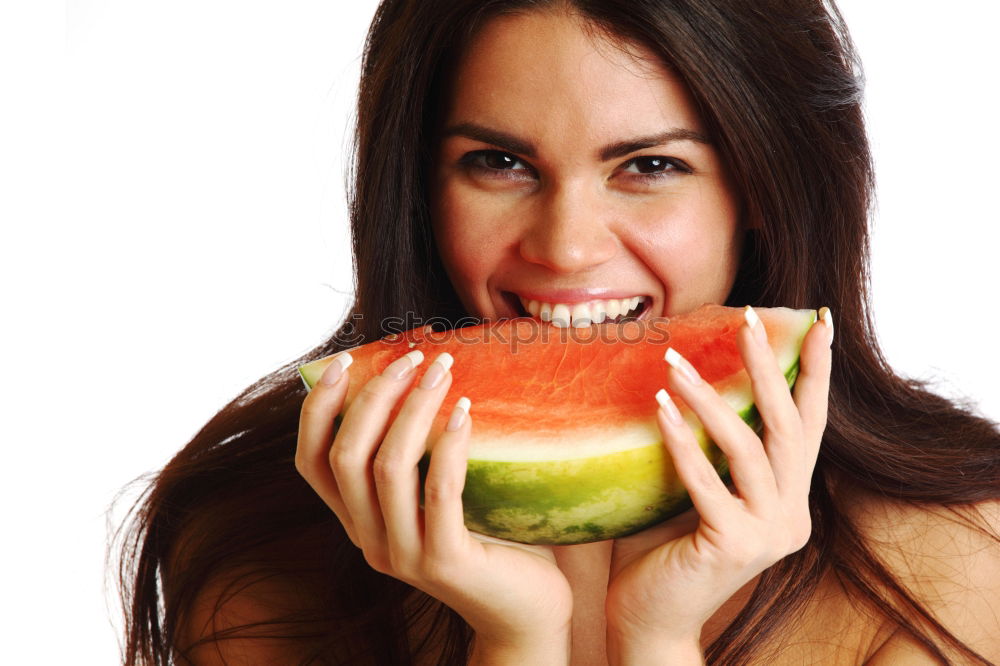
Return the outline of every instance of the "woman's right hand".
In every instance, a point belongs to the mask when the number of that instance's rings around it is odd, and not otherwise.
[[[347,352],[335,359],[305,400],[301,411],[296,456],[296,468],[339,518],[347,534],[373,568],[420,589],[458,612],[476,632],[475,655],[491,663],[529,659],[534,663],[567,663],[573,595],[549,548],[484,541],[472,535],[465,526],[461,496],[464,486],[471,418],[457,407],[449,426],[434,444],[424,487],[424,508],[419,506],[420,484],[418,465],[433,421],[451,384],[450,355],[438,356],[403,402],[394,421],[390,414],[414,381],[424,355],[416,350],[397,360],[361,388],[335,432],[334,419],[342,410],[349,384]],[[456,429],[451,429],[461,415],[465,417]]]

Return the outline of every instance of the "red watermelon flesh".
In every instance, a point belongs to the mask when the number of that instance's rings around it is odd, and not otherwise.
[[[510,319],[479,326],[434,333],[416,329],[352,349],[348,406],[365,382],[408,351],[419,348],[425,355],[424,368],[445,350],[454,357],[453,382],[428,439],[429,449],[444,427],[454,403],[463,395],[471,400],[472,429],[467,480],[463,498],[468,528],[496,537],[529,543],[579,543],[622,536],[659,522],[686,509],[690,503],[666,455],[656,420],[655,392],[666,387],[665,349],[673,346],[751,425],[759,426],[749,382],[736,343],[736,331],[744,323],[743,309],[706,305],[686,315],[578,328],[558,328],[531,318]],[[802,339],[815,318],[814,311],[759,307],[757,311],[789,384],[794,383]],[[672,395],[721,475],[726,473],[725,460],[683,401]],[[308,387],[314,385],[332,356],[303,366],[300,371]]]

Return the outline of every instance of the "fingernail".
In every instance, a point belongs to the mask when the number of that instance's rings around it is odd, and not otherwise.
[[[818,315],[819,319],[823,321],[824,325],[827,327],[829,334],[829,341],[832,346],[833,336],[834,338],[834,326],[831,312],[829,308],[824,306],[819,311]]]
[[[409,352],[402,357],[393,362],[383,371],[383,375],[392,379],[400,379],[406,376],[425,359],[421,350],[414,350]]]
[[[459,398],[447,424],[446,430],[451,431],[456,431],[463,425],[471,405],[471,401],[465,396]]]
[[[675,404],[664,389],[660,389],[655,395],[657,401],[670,422],[676,425],[682,424],[682,418],[678,409]]]
[[[671,366],[681,371],[682,375],[693,385],[697,385],[702,381],[699,375],[692,365],[671,347],[666,350],[664,358]]]
[[[335,357],[325,370],[320,379],[320,383],[327,385],[332,385],[336,384],[343,374],[346,369],[353,363],[353,359],[348,352],[343,352]]]
[[[452,366],[454,359],[449,353],[443,352],[434,361],[424,375],[420,384],[420,388],[427,389],[431,389],[438,385],[440,381]]]
[[[750,305],[746,305],[744,311],[744,316],[747,323],[753,334],[756,341],[762,345],[767,343],[767,336],[766,331],[760,320],[758,315]]]

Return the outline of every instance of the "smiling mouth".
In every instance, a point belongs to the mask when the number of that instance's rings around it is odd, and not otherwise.
[[[526,299],[512,292],[503,291],[502,296],[518,316],[529,317],[552,323],[555,327],[585,327],[593,324],[616,323],[638,320],[648,315],[652,300],[650,296],[640,295],[622,299],[594,299],[589,301],[574,303],[566,303],[548,302]]]

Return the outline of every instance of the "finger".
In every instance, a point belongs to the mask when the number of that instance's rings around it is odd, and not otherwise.
[[[800,370],[793,393],[793,398],[801,417],[803,430],[807,445],[806,456],[807,468],[811,471],[814,466],[827,421],[830,379],[832,360],[833,321],[829,309],[825,307],[820,309],[819,317],[806,334],[800,354]]]
[[[612,576],[615,576],[636,560],[662,545],[693,533],[698,529],[701,519],[697,508],[691,508],[663,522],[627,536],[615,539],[612,560]]]
[[[783,497],[796,496],[803,487],[808,488],[808,479],[804,474],[806,454],[801,418],[788,386],[787,381],[769,344],[765,327],[749,304],[744,311],[746,322],[738,332],[737,341],[751,384],[754,401],[764,426],[763,439],[765,454],[770,462],[778,492]]]
[[[413,350],[389,365],[381,375],[373,378],[362,388],[345,414],[329,454],[329,462],[347,513],[354,526],[358,544],[366,550],[366,557],[377,558],[385,554],[384,524],[373,480],[371,467],[375,453],[384,438],[393,407],[411,384],[415,375],[414,368],[422,362],[423,354],[418,350]]]
[[[441,560],[458,551],[468,538],[468,532],[465,526],[462,499],[467,468],[469,436],[471,431],[470,400],[462,396],[456,404],[445,430],[432,448],[428,471],[424,484],[425,546],[428,558]]]
[[[665,390],[661,390],[655,395],[660,407],[657,412],[657,421],[664,439],[664,443],[678,477],[688,493],[700,517],[710,525],[718,527],[726,523],[737,509],[736,500],[725,485],[699,443],[693,431],[685,421]]]
[[[422,549],[423,537],[421,528],[419,462],[426,450],[426,444],[430,428],[451,383],[450,368],[454,359],[446,352],[438,356],[423,375],[417,388],[413,390],[404,402],[375,457],[373,468],[375,487],[389,542],[394,552],[402,554],[404,549]]]
[[[702,380],[691,364],[672,348],[668,348],[665,358],[669,364],[668,380],[672,389],[688,405],[698,418],[709,436],[726,456],[729,462],[730,474],[737,493],[749,504],[758,508],[772,504],[778,498],[774,475],[760,439],[727,402],[721,398],[712,386]]]
[[[306,397],[301,408],[295,458],[296,469],[323,500],[343,521],[346,513],[333,473],[328,462],[329,451],[334,437],[335,417],[340,413],[348,390],[350,379],[347,369],[354,360],[348,352],[337,354],[320,379]],[[352,528],[345,524],[349,534]]]

